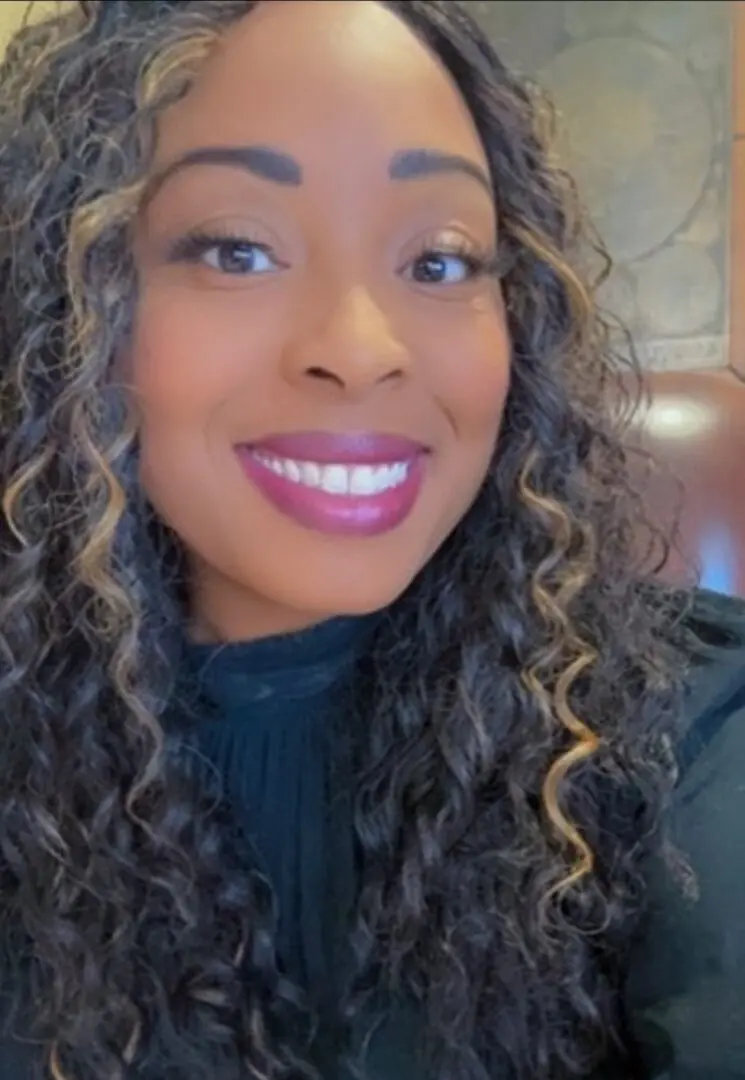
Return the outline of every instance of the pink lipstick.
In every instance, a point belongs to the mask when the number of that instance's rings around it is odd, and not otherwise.
[[[350,433],[303,432],[294,434],[274,435],[250,444],[237,444],[236,453],[247,476],[268,500],[281,512],[305,528],[331,535],[367,537],[383,534],[399,526],[413,510],[422,486],[428,450],[422,443],[404,437],[372,433]]]

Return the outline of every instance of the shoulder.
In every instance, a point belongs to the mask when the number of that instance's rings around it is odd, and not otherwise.
[[[741,894],[745,884],[745,842],[732,843],[732,837],[740,837],[745,814],[745,602],[708,593],[698,594],[687,619],[688,646],[685,694],[683,705],[683,723],[676,755],[679,776],[670,811],[671,840],[689,857],[703,886],[715,902],[724,898],[726,885],[732,874]]]
[[[722,595],[705,590],[696,590],[680,618],[681,647],[691,662],[693,669],[702,668],[726,671],[742,664],[745,659],[745,601],[739,598]]]
[[[700,895],[699,911],[706,912],[714,925],[733,900],[735,888],[738,904],[745,890],[745,843],[740,840],[745,813],[745,602],[703,591],[696,594],[684,619],[682,648],[685,682],[682,724],[675,753],[678,776],[669,811],[667,836],[690,864]]]
[[[682,644],[696,663],[733,663],[745,656],[745,600],[700,589],[694,592],[681,618],[683,637]]]
[[[683,625],[686,674],[685,725],[678,750],[679,778],[670,808],[667,857],[654,859],[649,868],[649,909],[645,927],[631,961],[628,1000],[645,1059],[663,1062],[655,1076],[709,1078],[745,1075],[745,1006],[742,973],[745,968],[745,924],[741,915],[745,890],[745,842],[741,835],[745,816],[745,603],[702,592],[696,596]]]
[[[681,742],[677,756],[683,784],[690,779],[691,769],[696,773],[719,746],[745,754],[745,601],[701,590],[696,594],[682,623],[682,661],[686,666]]]

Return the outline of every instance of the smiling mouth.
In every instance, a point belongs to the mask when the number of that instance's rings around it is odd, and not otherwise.
[[[325,463],[297,460],[253,450],[253,457],[263,467],[295,484],[322,491],[330,495],[360,497],[374,497],[405,484],[413,467],[414,459],[376,465],[367,464]]]
[[[318,461],[305,456],[289,457],[263,446],[239,445],[235,449],[244,473],[254,486],[275,509],[304,528],[331,536],[370,537],[387,533],[401,525],[414,509],[423,485],[428,454],[420,448],[398,447],[398,453],[409,453],[408,457],[399,456],[383,461],[340,461],[331,459],[331,453],[321,454],[326,460]]]

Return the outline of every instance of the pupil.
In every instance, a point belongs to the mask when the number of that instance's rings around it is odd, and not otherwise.
[[[440,281],[444,274],[445,270],[442,258],[431,256],[420,261],[419,268],[419,276],[421,281],[432,283]]]
[[[223,267],[225,270],[238,271],[246,270],[251,268],[253,264],[253,249],[249,247],[238,245],[232,245],[223,251]]]

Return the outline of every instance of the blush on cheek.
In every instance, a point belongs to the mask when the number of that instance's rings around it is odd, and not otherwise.
[[[468,341],[461,341],[454,355],[459,358],[459,363],[447,365],[446,383],[440,389],[441,400],[446,404],[456,430],[465,439],[480,438],[491,431],[496,439],[510,383],[510,346],[504,327],[496,323],[488,332],[485,327],[477,336]]]
[[[232,400],[256,396],[257,390],[274,384],[288,321],[280,305],[270,302],[257,291],[249,297],[241,289],[211,290],[155,284],[145,289],[134,335],[131,366],[135,389],[144,400],[172,414],[180,413],[185,417],[214,413]]]
[[[187,310],[187,304],[146,307],[138,321],[132,347],[130,364],[132,381],[139,398],[148,409],[170,415],[181,415],[185,418],[206,414],[229,394],[234,384],[235,373],[240,370],[234,333],[231,340],[221,342],[221,335]]]

